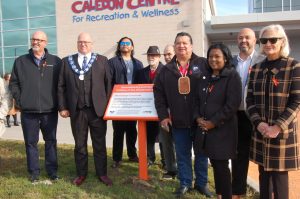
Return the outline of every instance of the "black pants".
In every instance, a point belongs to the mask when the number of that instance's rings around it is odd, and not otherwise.
[[[222,195],[222,199],[231,199],[232,197],[231,177],[230,170],[228,164],[229,164],[229,160],[218,160],[210,159],[213,168],[215,184],[216,194],[221,195]]]
[[[28,171],[31,175],[36,175],[37,177],[40,173],[39,156],[38,146],[37,146],[39,139],[39,131],[41,130],[43,138],[45,142],[45,166],[48,176],[56,175],[58,167],[57,154],[57,143],[56,134],[57,130],[58,114],[57,112],[45,113],[27,113],[21,112],[21,121],[24,138],[26,150],[27,165]]]
[[[113,129],[114,129],[113,136],[113,160],[118,162],[122,160],[123,150],[123,146],[124,134],[126,131],[126,136],[127,154],[129,158],[133,158],[137,157],[137,151],[135,146],[137,138],[136,121],[112,121]]]
[[[102,176],[107,175],[107,162],[106,139],[106,135],[107,125],[106,121],[98,117],[95,112],[93,108],[82,108],[84,109],[77,110],[76,114],[71,117],[71,122],[72,132],[74,137],[75,143],[75,147],[74,152],[77,174],[79,176],[86,176],[88,169],[88,152],[87,147],[88,131],[90,128],[90,133],[92,142],[94,161],[97,176]]]
[[[159,122],[153,122],[151,121],[146,123],[147,131],[147,156],[150,161],[155,162],[156,157],[155,154],[155,145],[156,139],[158,135],[159,131]]]
[[[288,171],[280,171],[282,172],[276,171],[264,171],[264,167],[263,166],[259,166],[259,183],[260,195],[260,199],[267,199],[271,198],[272,191],[270,191],[270,182],[271,184],[272,182],[273,186],[274,199],[288,199],[289,197],[289,188],[288,175]]]
[[[245,112],[243,111],[238,111],[238,136],[237,155],[236,159],[232,159],[232,194],[235,195],[242,195],[246,194],[247,184],[247,178],[249,163],[250,142],[251,140],[252,125]]]

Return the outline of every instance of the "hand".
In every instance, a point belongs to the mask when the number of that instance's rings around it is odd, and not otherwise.
[[[172,123],[170,119],[168,118],[167,118],[161,121],[161,129],[162,127],[165,131],[169,132],[170,131],[169,126],[169,125],[172,126]]]
[[[59,112],[61,117],[66,118],[70,116],[70,114],[68,110],[63,110]]]
[[[258,126],[257,125],[257,130],[264,136],[266,132],[266,129],[270,126],[268,124],[264,122],[260,122]]]
[[[270,126],[267,128],[264,136],[268,138],[276,138],[281,131],[281,128],[279,126],[275,125],[271,126]]]
[[[199,127],[200,126],[203,130],[207,131],[211,129],[215,128],[215,126],[212,122],[208,120],[204,120],[203,118],[197,118],[196,121]]]

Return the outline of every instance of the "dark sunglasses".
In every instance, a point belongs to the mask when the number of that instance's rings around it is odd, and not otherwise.
[[[271,38],[261,38],[259,39],[262,44],[266,44],[269,40],[271,44],[273,44],[277,43],[278,40],[283,38],[277,38],[273,37]]]

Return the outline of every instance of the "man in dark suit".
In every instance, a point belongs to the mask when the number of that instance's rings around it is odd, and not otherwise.
[[[249,76],[249,72],[252,66],[257,63],[263,60],[264,56],[258,54],[255,50],[256,40],[255,33],[252,29],[244,28],[239,33],[237,39],[238,47],[240,51],[239,55],[233,57],[233,63],[241,78],[242,82],[242,102],[239,108],[238,115],[238,135],[237,158],[232,161],[232,189],[233,199],[237,199],[241,198],[241,196],[246,194],[247,180],[247,176],[249,164],[249,155],[251,136],[252,129],[252,125],[245,111],[246,106],[245,102],[247,89],[247,84]]]
[[[138,84],[152,84],[156,75],[159,71],[163,65],[160,61],[160,59],[161,55],[158,47],[156,46],[150,46],[147,51],[147,60],[149,65],[141,70],[137,71],[136,80],[135,82]],[[148,166],[154,165],[156,157],[155,156],[155,142],[159,132],[159,122],[155,121],[150,121],[146,123],[147,133],[147,146]]]
[[[58,92],[58,98],[60,115],[65,118],[70,116],[72,131],[75,142],[75,147],[74,151],[77,174],[77,176],[72,183],[78,186],[82,184],[86,178],[88,167],[88,155],[87,146],[88,128],[90,131],[95,161],[96,174],[101,182],[108,186],[112,186],[112,182],[107,176],[107,163],[106,140],[107,123],[103,119],[104,112],[111,92],[111,76],[107,58],[98,54],[92,52],[92,41],[91,36],[87,33],[80,33],[77,42],[78,53],[64,58],[63,61],[62,68],[59,75]]]

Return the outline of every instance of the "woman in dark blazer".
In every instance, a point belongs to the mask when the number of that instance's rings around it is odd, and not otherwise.
[[[272,182],[274,195],[274,199],[289,198],[288,175],[288,171],[298,170],[300,166],[299,140],[297,133],[297,116],[300,106],[300,63],[289,56],[289,43],[286,33],[281,25],[270,25],[263,28],[260,32],[261,52],[266,55],[266,59],[260,63],[253,66],[250,75],[248,87],[248,92],[246,100],[248,114],[249,112],[250,119],[254,126],[250,148],[250,160],[259,165],[259,173],[260,199],[268,198],[271,194],[269,190],[269,183]]]
[[[214,174],[216,192],[218,198],[227,199],[231,199],[232,195],[231,180],[231,174],[228,166],[229,160],[235,157],[237,144],[237,120],[236,113],[241,102],[241,94],[242,90],[241,81],[239,75],[232,66],[232,58],[230,50],[223,44],[215,44],[209,47],[207,54],[209,69],[209,76],[203,76],[199,82],[196,99],[195,119],[198,125],[198,130],[195,136],[196,141],[195,148],[195,153],[203,153],[209,157],[213,168]]]

